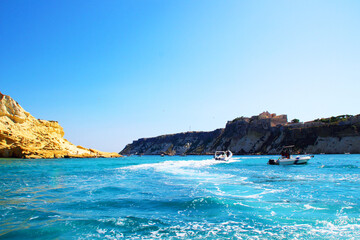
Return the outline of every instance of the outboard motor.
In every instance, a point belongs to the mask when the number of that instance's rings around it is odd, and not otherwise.
[[[268,162],[269,165],[276,165],[276,161],[274,159],[270,159]]]

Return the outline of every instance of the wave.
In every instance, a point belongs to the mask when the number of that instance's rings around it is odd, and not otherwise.
[[[342,165],[322,165],[318,168],[338,168],[342,169],[340,168],[351,169],[359,169],[360,167],[360,166],[349,164],[344,164]]]
[[[330,221],[317,221],[314,228],[314,225],[304,223],[298,224],[281,224],[274,226],[269,226],[265,223],[255,223],[250,219],[237,219],[222,221],[208,221],[205,219],[202,221],[184,221],[178,222],[173,219],[161,219],[141,218],[129,216],[120,218],[101,219],[96,222],[91,222],[92,231],[88,237],[93,238],[107,238],[111,239],[115,238],[148,239],[358,239],[359,235],[360,225],[350,221],[346,222]]]

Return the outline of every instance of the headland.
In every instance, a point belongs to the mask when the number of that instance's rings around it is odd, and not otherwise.
[[[283,146],[291,145],[295,145],[295,151],[299,153],[309,153],[316,154],[325,153],[329,154],[360,153],[360,115],[345,115],[334,117],[318,119],[307,122],[299,122],[296,120],[288,122],[287,115],[278,115],[264,112],[256,116],[250,117],[240,117],[226,123],[226,127],[207,132],[188,132],[166,135],[150,138],[141,138],[126,146],[120,153],[124,155],[138,154],[143,155],[156,155],[160,154],[175,155],[201,155],[212,154],[216,151],[221,150],[229,150],[238,155],[267,154],[279,154]]]
[[[64,131],[57,121],[50,121],[37,119],[27,112],[13,99],[9,96],[0,93],[0,157],[5,158],[80,158],[109,157],[120,157],[120,155],[116,153],[109,153],[87,148],[80,146],[76,146],[64,138]]]

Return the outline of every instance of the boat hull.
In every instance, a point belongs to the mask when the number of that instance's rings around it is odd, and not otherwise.
[[[312,158],[310,157],[296,157],[298,158],[282,159],[278,160],[279,165],[296,165],[305,164]]]
[[[228,154],[225,154],[225,151],[224,154],[218,155],[215,153],[214,159],[218,161],[227,161],[231,159],[233,155],[231,151],[228,151]]]
[[[226,161],[230,160],[230,157],[225,157],[227,158],[215,158],[215,160],[220,161]]]
[[[296,157],[286,158],[275,160],[271,160],[270,159],[269,164],[274,165],[297,165],[306,164],[311,158],[310,156],[307,156],[303,157]]]

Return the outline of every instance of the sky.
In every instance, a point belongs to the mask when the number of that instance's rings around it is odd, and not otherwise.
[[[129,143],[140,138],[187,131],[209,131],[224,127],[227,121],[242,116],[250,117],[265,111],[278,114],[287,114],[289,120],[297,118],[303,121],[345,114],[360,114],[360,1],[355,0],[279,1],[261,0],[257,1],[169,0],[124,0],[120,1],[66,0],[0,0],[0,92],[14,98],[27,111],[37,118],[58,121],[65,131],[65,138],[75,144],[98,149],[104,151],[119,152]]]

